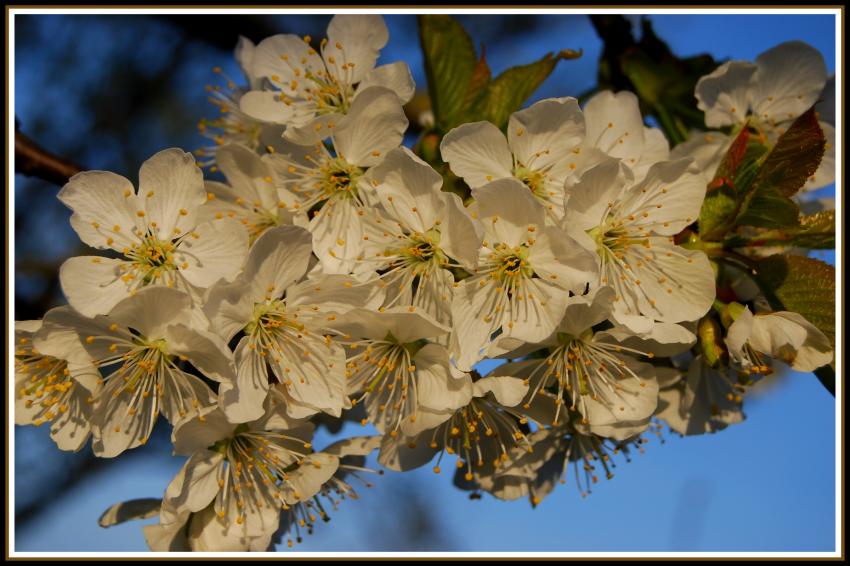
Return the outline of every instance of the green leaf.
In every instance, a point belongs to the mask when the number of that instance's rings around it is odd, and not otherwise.
[[[771,187],[753,191],[742,207],[743,211],[737,219],[735,224],[749,226],[769,228],[785,228],[792,229],[798,225],[800,212],[797,204],[774,188]]]
[[[766,298],[774,310],[785,310],[799,313],[826,335],[834,347],[835,343],[835,268],[821,261],[804,256],[779,254],[760,260],[757,265],[756,279]]]
[[[819,125],[813,106],[793,122],[791,126],[779,137],[776,143],[764,159],[752,183],[752,189],[743,202],[736,224],[768,228],[790,229],[799,225],[799,207],[789,197],[795,194],[818,168],[824,152],[825,138]]]
[[[438,129],[445,132],[460,123],[467,91],[476,69],[476,55],[473,43],[469,35],[455,18],[447,15],[424,14],[417,17],[426,75],[436,124]]]
[[[799,226],[761,231],[754,236],[744,237],[736,236],[726,241],[726,247],[738,247],[781,246],[798,247],[810,249],[831,249],[835,247],[835,210],[828,210],[809,215],[800,217]]]
[[[735,139],[716,170],[713,180],[708,184],[706,196],[700,213],[699,226],[701,239],[708,241],[719,241],[730,230],[734,227],[736,219],[740,213],[740,207],[751,185],[752,180],[756,173],[759,160],[768,149],[753,138],[749,129],[745,126]]]
[[[491,71],[486,60],[486,55],[484,46],[482,44],[482,51],[481,56],[474,70],[464,98],[464,107],[470,107],[484,92],[491,79]]]
[[[470,120],[486,120],[491,122],[501,129],[505,127],[511,114],[519,109],[522,105],[550,75],[558,62],[563,59],[572,59],[580,56],[580,52],[565,50],[555,54],[549,53],[536,62],[507,69],[489,84],[471,109]]]
[[[794,121],[790,127],[781,135],[764,162],[754,182],[757,191],[772,188],[780,194],[787,197],[794,195],[816,171],[824,154],[826,142],[823,132],[818,122],[814,107],[812,107]]]

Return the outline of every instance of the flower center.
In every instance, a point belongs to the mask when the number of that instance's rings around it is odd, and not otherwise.
[[[32,422],[37,426],[53,420],[69,410],[69,399],[76,382],[71,377],[65,361],[53,357],[40,354],[32,347],[27,348],[28,339],[21,339],[20,347],[15,351],[15,373],[18,378],[18,397],[23,400],[27,409],[31,409],[35,405],[37,409]]]
[[[511,283],[517,281],[518,279],[531,278],[534,273],[528,261],[528,248],[525,244],[511,248],[503,244],[501,246],[497,246],[494,261],[494,273],[496,278],[501,282]]]
[[[385,257],[396,257],[393,267],[401,267],[413,270],[417,274],[424,273],[435,267],[440,267],[448,264],[448,259],[440,248],[441,233],[436,229],[432,229],[424,234],[416,233],[406,237],[400,248],[389,248],[383,252]]]
[[[542,197],[548,196],[545,191],[546,178],[546,174],[543,172],[531,169],[519,165],[514,168],[514,176],[530,189],[535,196]]]
[[[171,241],[161,241],[154,235],[149,233],[142,238],[141,243],[135,243],[125,251],[125,256],[132,260],[132,271],[122,277],[128,282],[141,278],[142,286],[157,282],[161,278],[165,279],[167,274],[177,270],[177,266],[174,261],[174,252],[177,246]]]
[[[357,185],[360,179],[363,174],[363,170],[356,166],[351,164],[340,158],[335,158],[328,161],[321,169],[321,188],[324,194],[325,198],[355,198],[357,195]]]
[[[350,108],[350,101],[354,94],[353,87],[340,79],[333,72],[319,70],[315,74],[307,70],[305,76],[313,86],[305,87],[306,99],[313,102],[317,107],[316,114],[320,115],[338,112],[342,114],[347,114]]]

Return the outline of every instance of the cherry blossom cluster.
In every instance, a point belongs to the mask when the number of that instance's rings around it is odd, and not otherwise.
[[[511,115],[505,132],[489,122],[464,123],[443,137],[439,156],[472,190],[468,200],[444,189],[444,176],[403,144],[408,123],[403,107],[416,90],[405,62],[375,66],[389,35],[381,16],[335,16],[317,50],[310,38],[278,34],[255,45],[242,38],[236,51],[248,88],[210,89],[221,116],[200,124],[211,145],[193,154],[174,148],[159,152],[140,166],[138,186],[113,172],[89,171],[74,176],[57,196],[72,211],[71,224],[83,243],[103,253],[67,259],[59,275],[68,304],[15,326],[16,424],[47,425],[59,449],[77,451],[88,445],[100,457],[114,457],[145,444],[162,418],[172,426],[173,449],[186,463],[154,505],[119,503],[100,519],[105,526],[132,516],[159,516],[159,522],[144,529],[151,550],[265,550],[282,535],[291,543],[369,480],[365,458],[375,450],[380,467],[399,472],[425,466],[449,471],[461,487],[508,500],[526,497],[535,505],[565,480],[587,493],[600,475],[610,476],[615,456],[640,449],[643,434],[660,430],[659,418],[682,435],[710,432],[742,420],[742,394],[778,360],[806,372],[831,362],[833,350],[823,334],[799,314],[726,306],[728,364],[711,366],[696,349],[698,321],[716,305],[715,272],[705,252],[685,245],[679,235],[699,218],[707,183],[732,140],[728,133],[701,133],[672,151],[662,131],[645,125],[635,94],[600,92],[582,105],[571,97],[541,100]],[[711,129],[740,124],[749,115],[770,139],[819,99],[828,79],[820,54],[804,44],[788,42],[749,62],[728,62],[699,82],[695,95]],[[320,450],[312,444],[318,415],[372,424],[377,434],[344,439]],[[834,157],[829,157],[809,185],[831,182]],[[482,377],[478,364],[488,358],[506,362]]]

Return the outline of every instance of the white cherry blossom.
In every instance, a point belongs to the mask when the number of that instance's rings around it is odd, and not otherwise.
[[[369,168],[379,164],[390,151],[399,147],[408,123],[397,97],[390,90],[375,87],[364,93],[353,104],[346,122],[331,130],[333,153],[321,142],[311,146],[301,146],[289,143],[267,161],[275,167],[283,187],[296,196],[298,201],[290,204],[290,210],[301,213],[298,223],[306,225],[313,235],[313,248],[326,273],[351,273],[364,250],[365,234],[364,218],[371,210],[369,193],[373,190],[364,175]]]
[[[383,162],[370,170],[367,175],[374,190],[374,198],[382,207],[381,213],[366,216],[366,241],[363,262],[378,271],[387,293],[385,306],[412,305],[422,309],[442,324],[451,325],[451,305],[454,277],[450,268],[459,268],[471,271],[476,267],[483,229],[470,216],[457,195],[441,191],[442,176],[406,148],[399,148],[389,152]]]
[[[149,287],[118,303],[108,314],[89,319],[70,309],[55,309],[47,313],[44,323],[47,328],[59,327],[73,329],[95,365],[106,373],[103,386],[95,400],[95,409],[92,418],[95,454],[102,457],[114,457],[126,450],[146,443],[161,412],[173,424],[190,413],[196,413],[204,407],[216,404],[214,392],[200,378],[184,371],[179,364],[185,361],[190,363],[206,377],[219,382],[230,382],[236,379],[232,355],[223,341],[216,335],[192,325],[191,306],[189,296],[179,290],[162,287]]]
[[[595,257],[558,228],[546,225],[545,207],[515,178],[497,180],[473,191],[478,217],[484,225],[485,237],[479,256],[479,264],[474,273],[457,284],[452,306],[453,321],[452,348],[453,361],[460,370],[468,370],[483,357],[495,331],[531,342],[547,337],[562,318],[569,292],[581,293],[591,281],[598,279]]]
[[[216,225],[215,221],[230,218],[237,220],[243,225],[248,234],[250,245],[268,228],[280,225],[291,225],[294,217],[288,208],[297,201],[292,194],[278,185],[274,169],[261,157],[246,147],[238,144],[230,144],[220,148],[217,153],[218,164],[228,183],[207,180],[204,185],[207,192],[207,202],[199,211],[199,222],[211,222]]]
[[[223,540],[249,540],[271,535],[278,529],[281,507],[312,498],[337,469],[338,459],[334,456],[312,453],[311,444],[313,429],[312,424],[289,420],[274,406],[268,405],[265,414],[255,422],[232,424],[218,407],[209,407],[177,424],[173,432],[174,453],[190,457],[165,491],[163,506],[178,516],[186,513],[205,514],[198,521],[199,532],[197,538],[208,546],[221,546]]]
[[[551,388],[555,396],[555,411],[548,423],[557,423],[562,414],[565,400],[570,411],[575,411],[581,417],[578,422],[594,434],[619,440],[625,439],[645,430],[657,405],[658,391],[654,368],[651,364],[639,361],[638,357],[655,358],[648,343],[642,344],[643,350],[626,346],[611,333],[603,330],[594,332],[593,327],[604,322],[611,316],[615,291],[610,287],[602,287],[587,295],[572,298],[566,308],[563,319],[550,336],[534,344],[523,345],[502,355],[508,358],[518,358],[532,351],[548,348],[546,357],[511,363],[499,367],[490,375],[511,375],[522,378],[529,387],[526,405],[538,394]],[[508,338],[500,342],[519,342]],[[687,349],[690,344],[686,343],[679,349]],[[623,329],[626,336],[631,334],[627,329]]]
[[[540,100],[528,108],[514,113],[510,118],[506,136],[492,123],[483,121],[464,124],[453,129],[443,139],[440,146],[441,154],[454,173],[462,177],[471,188],[479,188],[495,180],[513,178],[521,181],[543,205],[554,223],[563,216],[564,184],[567,179],[587,167],[589,161],[581,151],[585,136],[585,120],[575,97]]]
[[[90,437],[94,398],[101,389],[101,376],[82,347],[73,329],[51,325],[45,327],[41,321],[20,321],[15,323],[14,366],[15,370],[15,425],[49,425],[51,438],[61,450],[79,451]],[[65,311],[69,307],[56,307],[60,311]]]
[[[346,387],[349,395],[355,395],[356,403],[364,403],[368,418],[380,432],[395,435],[416,423],[418,409],[425,407],[434,410],[445,410],[462,406],[464,402],[465,381],[451,369],[448,350],[434,341],[450,331],[415,306],[383,308],[378,310],[356,309],[338,317],[333,326],[341,334],[340,339],[350,348],[346,364]]]
[[[613,319],[637,332],[648,332],[656,321],[668,323],[696,320],[711,308],[715,293],[714,275],[706,255],[701,251],[689,250],[675,244],[672,237],[697,219],[705,193],[703,178],[689,169],[690,160],[659,162],[651,167],[642,181],[634,182],[629,170],[613,159],[588,170],[569,192],[563,228],[586,248],[595,251],[599,267],[598,284],[611,286],[615,289]]]
[[[265,78],[276,90],[253,90],[240,98],[241,111],[259,120],[286,125],[285,137],[297,143],[313,143],[331,134],[334,127],[342,125],[355,107],[355,103],[373,86],[390,91],[401,104],[408,102],[413,95],[415,87],[408,66],[402,62],[374,67],[381,51],[388,39],[388,31],[382,17],[378,15],[336,15],[329,24],[326,39],[321,39],[319,52],[310,47],[310,37],[300,38],[292,34],[280,34],[265,39],[254,48],[251,57],[251,76]]]
[[[229,342],[241,331],[245,332],[235,349],[235,360],[238,376],[234,382],[221,384],[218,395],[224,411],[233,422],[246,422],[259,418],[270,386],[270,374],[282,386],[274,389],[283,399],[291,417],[300,417],[323,411],[338,416],[348,403],[344,385],[345,355],[343,347],[330,339],[328,325],[340,313],[357,306],[381,304],[375,286],[363,284],[350,276],[335,275],[304,278],[311,255],[311,235],[301,227],[285,226],[268,229],[252,247],[244,272],[233,283],[222,283],[211,290],[205,307],[213,328]]]
[[[462,394],[465,400],[460,407],[437,410],[422,407],[417,413],[415,422],[405,429],[405,435],[397,437],[385,436],[378,461],[390,470],[405,471],[425,465],[439,453],[439,458],[433,470],[440,474],[442,458],[446,453],[457,457],[455,468],[462,472],[465,481],[479,483],[484,490],[492,486],[493,475],[508,459],[510,450],[518,446],[530,447],[519,425],[528,422],[509,408],[519,405],[528,392],[528,386],[519,379],[503,376],[482,378],[474,381],[467,375],[462,378],[465,382]]]
[[[138,195],[129,180],[113,173],[102,171],[88,171],[74,175],[58,194],[58,198],[73,211],[70,223],[83,242],[97,249],[109,249],[123,255],[122,259],[94,256],[72,257],[59,268],[62,289],[72,307],[86,316],[105,314],[120,301],[146,286],[160,285],[184,290],[198,300],[201,291],[221,279],[231,279],[238,273],[247,252],[247,234],[237,221],[228,219],[216,224],[199,222],[199,209],[207,199],[201,172],[191,155],[178,149],[167,149],[156,154],[141,166]]]
[[[746,306],[739,314],[728,330],[725,340],[730,356],[743,372],[767,373],[771,371],[766,358],[771,357],[781,360],[797,371],[810,372],[833,361],[833,350],[828,338],[818,329],[798,313],[784,311],[753,314]]]
[[[754,63],[742,61],[728,61],[698,81],[695,92],[699,108],[705,111],[706,125],[711,128],[734,126],[733,134],[746,123],[762,133],[769,144],[773,144],[797,117],[824,98],[823,103],[829,105],[830,94],[826,67],[823,57],[816,49],[801,41],[789,41],[772,48],[759,55]],[[682,148],[677,147],[674,151],[677,156],[693,155],[699,165],[706,164],[706,177],[711,180],[717,165],[728,150],[734,137],[718,132],[710,132],[704,141],[699,138]],[[819,122],[827,142],[824,156],[818,169],[806,183],[802,190],[807,191],[826,186],[835,180],[835,144],[834,113],[834,80],[831,106],[818,106],[827,110]]]

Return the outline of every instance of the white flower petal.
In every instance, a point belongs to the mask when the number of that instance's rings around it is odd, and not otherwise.
[[[325,203],[309,222],[308,228],[312,234],[312,243],[313,251],[319,258],[324,272],[331,274],[349,274],[361,263],[358,259],[364,249],[363,238],[365,231],[363,216],[358,213],[363,211],[353,199],[337,199]]]
[[[276,208],[279,201],[276,185],[273,181],[273,171],[266,161],[262,159],[260,155],[244,146],[237,144],[229,144],[216,149],[216,162],[232,188],[232,192],[255,206],[259,202],[261,207],[268,210]],[[217,204],[215,200],[209,204]]]
[[[281,98],[282,94],[276,91],[261,91],[258,90],[245,93],[239,100],[239,110],[253,119],[259,120],[276,124],[288,125],[295,117],[299,107],[295,104],[291,104],[287,105]]]
[[[240,223],[233,219],[225,218],[202,224],[196,227],[191,234],[182,240],[174,253],[175,259],[180,267],[180,273],[190,284],[203,288],[209,287],[221,279],[231,281],[240,271],[248,253],[248,235]]]
[[[303,120],[294,117],[284,133],[284,140],[295,144],[307,146],[313,146],[332,134],[337,126],[341,126],[350,117],[338,112],[331,112],[322,114]]]
[[[658,234],[670,236],[677,234],[698,218],[706,190],[704,176],[689,170],[691,160],[686,158],[676,161],[659,162],[651,166],[642,181],[627,190],[622,200],[623,210],[631,213],[634,217],[633,225],[652,231]]]
[[[166,327],[164,332],[167,343],[168,352],[184,357],[205,376],[212,380],[219,382],[231,382],[237,377],[232,354],[224,341],[218,336],[210,332],[187,326],[182,323],[176,323]]]
[[[165,287],[154,286],[144,288],[117,304],[109,313],[109,319],[123,326],[131,328],[139,332],[147,338],[164,338],[164,328],[174,322],[188,316],[188,312],[191,307],[189,295],[181,291]]]
[[[390,470],[399,471],[406,471],[418,468],[430,462],[439,449],[430,448],[430,443],[424,438],[414,441],[400,436],[393,438],[387,434],[383,439],[378,460],[379,464]],[[441,423],[450,418],[451,413],[447,413],[444,419],[440,413]],[[416,421],[420,420],[419,413]]]
[[[447,162],[454,173],[463,178],[472,188],[481,187],[493,180],[512,177],[513,158],[504,135],[496,126],[489,122],[473,122],[456,127],[443,137],[440,146],[442,159]]]
[[[257,78],[266,78],[283,91],[286,95],[300,98],[305,93],[304,88],[308,86],[302,77],[309,71],[314,75],[319,69],[324,70],[319,54],[310,54],[311,47],[299,37],[293,34],[278,34],[264,39],[254,49],[251,62],[251,75]],[[291,82],[296,80],[294,90]]]
[[[57,195],[60,201],[73,211],[70,223],[83,242],[98,249],[110,248],[119,251],[138,240],[133,233],[133,229],[141,226],[135,212],[141,209],[132,184],[124,177],[105,171],[86,171],[73,176]]]
[[[206,200],[203,175],[192,154],[173,148],[160,151],[144,162],[139,173],[139,200],[143,203],[146,221],[150,227],[154,229],[159,240],[171,241],[177,230],[182,234],[192,229],[196,223],[197,210]]]
[[[782,121],[796,118],[817,102],[827,80],[827,69],[823,57],[818,50],[801,41],[789,41],[772,48],[758,56],[756,60],[757,69],[754,76],[753,95],[753,113],[759,120]]]
[[[685,389],[680,399],[679,413],[683,422],[667,421],[671,426],[675,423],[680,426],[679,432],[686,435],[702,434],[724,429],[729,425],[742,422],[745,418],[739,401],[734,400],[734,394],[728,379],[705,363],[701,356],[697,356],[691,363],[686,378]],[[732,399],[728,398],[732,392]]]
[[[694,159],[693,168],[704,176],[706,184],[713,179],[717,168],[727,151],[733,140],[731,137],[721,132],[710,132],[692,131],[688,140],[677,145],[670,153],[669,159],[674,160],[689,157]]]
[[[216,333],[229,343],[232,338],[247,325],[251,318],[253,313],[255,302],[249,283],[242,278],[238,278],[232,283],[220,282],[209,290],[204,306],[204,311],[210,322],[210,329]]]
[[[310,260],[312,248],[312,238],[307,230],[294,226],[280,226],[268,230],[261,235],[251,248],[244,269],[244,275],[239,278],[252,287],[252,298],[256,303],[270,297],[278,297],[305,274]]]
[[[781,311],[768,314],[755,316],[749,341],[755,350],[766,353],[787,363],[795,370],[809,372],[833,362],[833,349],[827,337],[799,313]]]
[[[219,490],[217,479],[219,469],[224,463],[224,458],[222,454],[204,451],[192,455],[187,461],[166,489],[163,502],[168,504],[178,513],[185,511],[197,512],[207,507],[215,497]]]
[[[124,272],[119,268],[130,264],[123,260],[94,256],[79,256],[70,258],[63,263],[59,271],[59,277],[63,293],[70,304],[79,312],[90,317],[100,314],[108,313],[115,305],[129,296],[132,289],[121,277]]]
[[[218,389],[218,402],[230,422],[235,423],[242,423],[256,420],[263,415],[263,404],[269,391],[269,379],[266,359],[253,350],[248,349],[248,336],[241,339],[236,347],[235,357],[236,377],[232,382],[223,382]]]
[[[584,249],[575,241],[558,228],[552,227],[545,227],[535,233],[535,240],[528,253],[528,260],[535,273],[544,280],[563,289],[579,293],[583,292],[589,283],[597,279],[597,260],[596,255]]]
[[[507,407],[513,407],[517,405],[521,402],[528,392],[528,385],[523,383],[522,379],[506,376],[488,376],[473,383],[473,396],[478,397],[483,397],[488,393],[492,393],[498,403]]]
[[[623,159],[626,165],[633,166],[639,161],[644,150],[644,125],[636,95],[628,91],[613,92],[609,91],[602,91],[591,98],[584,107],[586,129],[585,146],[589,148],[597,148],[610,156]]]
[[[386,44],[389,38],[389,32],[381,15],[339,14],[334,16],[329,24],[327,31],[328,42],[325,47],[323,54],[325,61],[329,63],[330,57],[334,57],[340,69],[337,76],[345,77],[349,83],[356,83],[362,80],[374,67],[381,50]],[[342,70],[341,66],[346,64],[350,66],[348,70]]]
[[[442,191],[444,221],[441,227],[441,237],[440,246],[451,258],[456,260],[466,269],[471,272],[478,266],[478,254],[483,238],[483,228],[480,223],[472,219],[458,195]]]
[[[386,309],[382,312],[378,312],[360,308],[352,310],[340,316],[334,321],[329,323],[332,327],[353,337],[375,340],[384,340],[388,333],[392,333],[398,342],[403,344],[426,338],[433,338],[448,333],[450,329],[440,324],[426,313],[416,310],[412,311],[407,307],[395,307]]]
[[[524,243],[530,236],[529,228],[543,227],[545,224],[546,212],[543,206],[521,182],[513,178],[499,179],[482,187],[471,189],[478,207],[478,213],[488,238],[495,239],[490,244],[503,243],[514,246]]]
[[[175,424],[172,434],[173,454],[190,456],[196,453],[204,453],[210,447],[220,440],[229,438],[237,426],[229,421],[221,409],[215,406],[201,408],[198,414],[190,416]]]
[[[281,497],[286,503],[291,505],[303,501],[307,501],[317,494],[325,483],[332,477],[339,467],[339,458],[330,454],[320,453],[316,453],[306,456],[296,470],[289,473],[281,491]]]
[[[615,293],[611,287],[602,286],[585,295],[571,297],[568,301],[563,319],[558,327],[558,331],[578,337],[586,330],[602,322],[610,317],[612,310],[612,305]]]
[[[698,250],[688,250],[670,243],[667,238],[647,238],[647,247],[639,250],[637,246],[630,246],[624,253],[627,261],[631,268],[625,281],[610,281],[621,295],[615,300],[615,320],[627,324],[622,314],[643,314],[655,320],[673,323],[696,320],[706,313],[711,306],[715,297],[715,288],[713,271],[705,253]],[[619,279],[619,275],[612,273],[608,279]],[[632,329],[638,332],[646,331],[631,325]]]
[[[720,66],[711,73],[700,78],[695,87],[695,95],[698,101],[698,109],[705,111],[705,122],[708,127],[715,128],[736,124],[743,123],[746,119],[752,97],[753,85],[753,79],[757,66],[751,63],[742,61],[728,61]]]
[[[416,368],[416,389],[417,405],[435,411],[444,411],[458,409],[467,405],[471,400],[473,393],[471,380],[466,374],[460,379],[454,377],[450,368],[448,351],[442,346],[435,344],[427,344],[412,358]]]
[[[669,142],[664,134],[659,128],[644,127],[644,145],[642,153],[637,163],[632,166],[636,179],[642,179],[653,164],[662,161],[666,161],[670,159],[670,147]]]
[[[313,322],[312,317],[317,317],[316,322],[323,322],[323,317],[330,313],[343,313],[355,308],[375,309],[383,302],[383,294],[379,286],[373,282],[362,282],[349,275],[319,275],[305,280],[288,288],[286,293],[287,305],[295,308],[308,326]]]
[[[377,199],[393,219],[398,221],[408,230],[423,233],[433,228],[441,207],[441,194],[442,176],[408,149],[403,146],[389,152],[381,163],[370,169],[367,174],[371,185],[374,189]]]
[[[544,170],[562,183],[570,170],[568,156],[580,146],[585,136],[585,119],[576,99],[571,97],[540,100],[526,109],[511,114],[508,127],[508,143],[519,164],[537,171]]]
[[[620,160],[606,159],[582,174],[579,180],[567,187],[566,212],[561,226],[567,233],[574,237],[580,232],[602,225],[610,210],[609,205],[619,200],[631,178],[631,173],[621,165]]]
[[[156,516],[160,513],[161,504],[162,500],[158,498],[143,498],[117,503],[111,506],[99,517],[98,522],[99,526],[106,528],[131,520],[144,519]]]
[[[349,163],[363,167],[375,166],[388,152],[401,144],[408,122],[398,98],[392,91],[381,87],[371,87],[358,93],[344,122],[333,129],[333,143],[338,155]]]
[[[402,104],[409,102],[415,93],[415,84],[412,75],[408,66],[405,62],[401,61],[379,66],[368,72],[358,86],[358,93],[372,86],[378,86],[386,88],[395,92]]]

